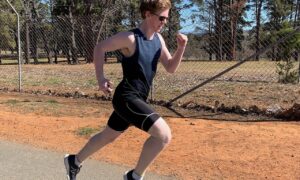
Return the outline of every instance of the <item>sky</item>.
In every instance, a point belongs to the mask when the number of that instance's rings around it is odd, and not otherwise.
[[[190,17],[193,13],[193,10],[197,10],[197,8],[194,4],[194,6],[188,9],[181,10],[180,12],[181,18],[182,18],[186,20],[185,22],[183,21],[180,22],[181,27],[183,27],[180,31],[181,33],[185,33],[186,34],[190,33],[194,31],[196,26],[195,24]],[[186,3],[190,4],[191,3],[187,0],[184,0],[183,3],[183,4]]]
[[[195,13],[193,10],[197,10],[199,8],[195,5],[192,6],[194,7],[187,9],[183,10],[180,12],[181,16],[181,18],[186,19],[186,22],[182,21],[180,23],[182,29],[179,31],[186,34],[190,33],[195,32],[195,29],[197,26],[204,30],[206,27],[205,28],[206,24],[200,21],[193,22],[191,18],[192,14]],[[255,25],[255,14],[254,10],[249,10],[251,11],[247,11],[245,17],[244,17],[246,21],[252,21],[251,25],[243,27],[244,30],[248,30],[252,29]],[[263,22],[267,22],[269,20],[265,11],[262,12],[262,17],[261,21]],[[182,4],[188,3],[188,4],[192,3],[188,0],[183,0]],[[203,13],[202,11],[201,13]]]
[[[187,20],[185,21],[181,21],[180,24],[182,28],[180,31],[182,33],[186,34],[190,33],[195,32],[195,27],[196,29],[197,25],[202,29],[203,28],[204,30],[206,25],[203,23],[201,26],[201,22],[193,22],[191,17],[194,12],[193,11],[198,9],[199,8],[195,5],[194,4],[191,8],[182,10],[180,12],[181,18]],[[249,11],[251,12],[247,12],[246,19],[247,20],[249,21],[254,19],[254,12],[252,11],[253,12]],[[183,4],[191,4],[191,1],[189,0],[182,0],[181,6]],[[245,27],[246,30],[251,29],[255,24],[254,23],[251,25],[252,27]],[[264,13],[263,16],[263,21],[266,21],[267,17]],[[42,0],[42,2],[47,3],[49,3],[49,0]]]

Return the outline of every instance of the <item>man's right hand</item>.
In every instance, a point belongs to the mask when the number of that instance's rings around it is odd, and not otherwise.
[[[100,80],[99,85],[99,90],[103,91],[106,95],[109,94],[111,94],[113,89],[112,88],[113,83],[109,80],[105,78],[104,78]]]

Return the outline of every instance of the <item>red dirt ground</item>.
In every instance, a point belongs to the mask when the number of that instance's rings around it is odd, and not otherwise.
[[[152,165],[148,170],[158,173],[168,175],[174,175],[180,179],[186,180],[211,179],[271,179],[296,180],[300,179],[300,122],[235,122],[195,119],[166,118],[172,130],[173,138],[171,143],[167,148]],[[64,114],[60,116],[51,116],[44,112],[26,112],[9,107],[4,103],[9,99],[29,99],[33,97],[25,95],[20,96],[13,94],[0,94],[0,128],[0,138],[2,139],[24,143],[41,148],[61,152],[76,153],[87,141],[88,137],[82,137],[75,134],[79,127],[94,127],[96,128],[105,126],[107,118],[109,113],[104,113],[100,115],[78,116]],[[128,166],[134,166],[144,141],[147,137],[147,134],[131,127],[129,130],[116,141],[91,157],[95,159]],[[56,100],[60,103],[68,103],[72,104],[70,112],[88,114],[91,109],[82,109],[80,113],[75,106],[81,103],[82,100],[58,98]],[[95,105],[94,110],[100,107]]]

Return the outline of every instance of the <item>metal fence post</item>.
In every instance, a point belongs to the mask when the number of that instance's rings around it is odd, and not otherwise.
[[[21,63],[22,65],[21,56],[21,48],[20,33],[20,20],[19,15],[18,13],[14,7],[9,1],[10,0],[6,0],[16,14],[17,16],[17,28],[18,44],[18,63],[19,67],[18,65],[19,69],[19,92],[21,92],[22,88],[22,76],[21,72],[22,68]]]

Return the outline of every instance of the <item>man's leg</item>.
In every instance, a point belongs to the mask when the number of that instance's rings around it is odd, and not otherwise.
[[[72,155],[68,154],[64,157],[64,163],[66,168],[67,174],[68,179],[72,180],[76,180],[76,177],[80,170],[82,161],[84,161],[84,160],[95,152],[103,147],[116,139],[121,133],[112,129],[108,126],[103,130],[103,131],[93,136],[77,155],[71,154]]]
[[[87,143],[80,151],[76,156],[77,160],[81,163],[82,162],[91,155],[102,148],[106,145],[112,142],[119,137],[122,133],[123,132],[112,130],[108,125],[103,131],[95,135],[91,138],[89,140]]]
[[[134,172],[141,176],[143,176],[149,166],[159,154],[166,146],[166,145],[170,143],[172,137],[170,128],[169,127],[167,123],[161,118],[159,118],[151,127],[148,131],[148,132],[151,136],[148,138],[144,144],[139,160],[134,170]]]

